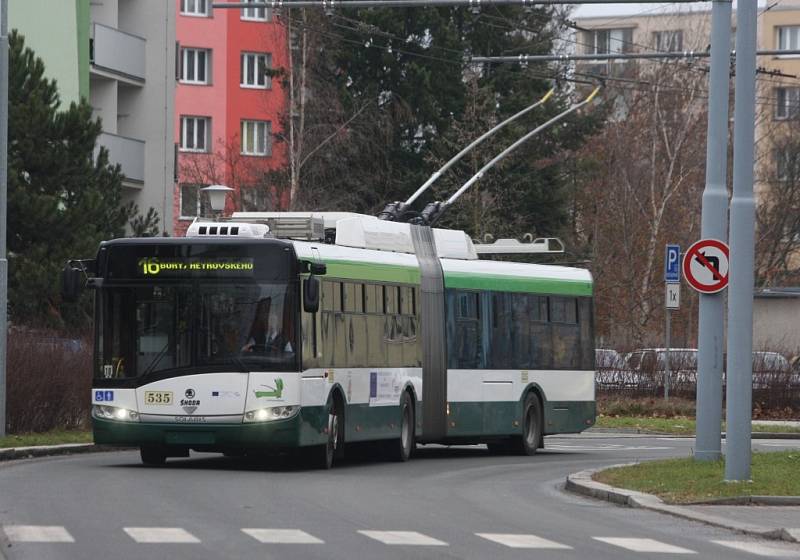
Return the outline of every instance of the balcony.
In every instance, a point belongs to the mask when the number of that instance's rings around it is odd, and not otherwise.
[[[111,164],[119,164],[121,168],[121,172],[125,175],[125,182],[128,186],[141,185],[144,181],[145,161],[145,141],[125,137],[105,132],[102,132],[98,139],[98,147],[96,147],[95,158],[99,149],[99,145],[105,147],[109,153],[109,160]]]
[[[145,81],[145,54],[146,40],[140,37],[126,33],[105,25],[93,23],[93,36],[90,42],[90,58],[93,70],[99,73],[111,73],[140,83]]]

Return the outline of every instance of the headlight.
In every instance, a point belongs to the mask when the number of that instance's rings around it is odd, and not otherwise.
[[[125,422],[139,422],[139,413],[135,411],[122,408],[104,405],[93,405],[92,410],[92,415],[94,418],[120,421]]]
[[[277,407],[264,408],[246,412],[244,416],[244,422],[247,423],[272,421],[270,420],[286,419],[290,418],[299,412],[299,406],[279,406]]]

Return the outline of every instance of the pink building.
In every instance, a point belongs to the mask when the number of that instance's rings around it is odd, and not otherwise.
[[[224,184],[237,190],[229,200],[229,210],[264,210],[276,207],[276,193],[265,173],[285,167],[286,143],[274,142],[275,134],[282,134],[281,117],[286,113],[287,95],[279,80],[269,78],[267,69],[287,67],[288,47],[285,27],[274,18],[268,8],[211,9],[212,0],[176,0],[178,54],[176,64],[175,134],[178,152],[178,180],[174,201],[174,235],[182,235],[195,216],[208,215],[208,200],[198,189],[211,184]]]

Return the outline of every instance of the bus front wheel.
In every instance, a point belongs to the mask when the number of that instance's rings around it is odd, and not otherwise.
[[[312,462],[319,468],[327,470],[332,468],[335,462],[343,459],[344,449],[344,442],[343,433],[344,427],[343,418],[343,411],[339,404],[339,400],[332,397],[327,406],[327,424],[326,428],[327,440],[325,444],[309,448],[308,452]]]

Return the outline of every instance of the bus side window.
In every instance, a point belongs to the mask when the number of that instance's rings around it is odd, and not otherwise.
[[[344,312],[351,313],[356,312],[357,301],[356,292],[356,284],[349,282],[342,283],[342,289],[343,305],[342,309]]]
[[[396,286],[390,286],[384,285],[384,310],[385,314],[389,315],[393,315],[398,313],[398,290]]]
[[[334,308],[334,298],[333,294],[334,288],[334,282],[328,281],[322,281],[322,303],[321,308],[325,311],[332,311]]]
[[[342,286],[342,282],[333,282],[333,303],[332,310],[340,314],[343,309]]]
[[[379,312],[379,299],[378,294],[380,290],[380,286],[373,284],[367,284],[365,287],[365,312],[371,314],[375,314]]]

